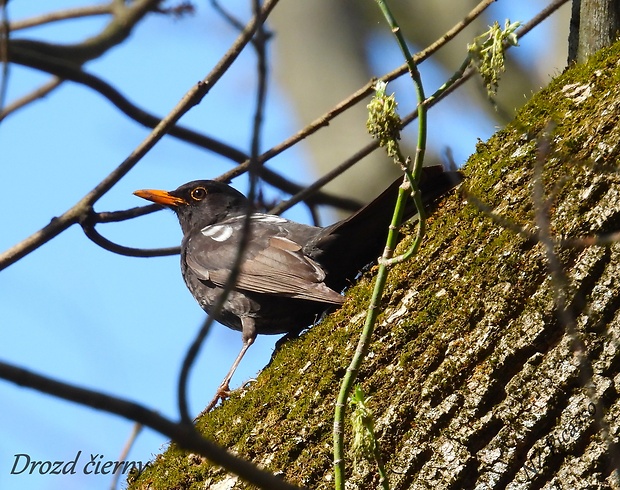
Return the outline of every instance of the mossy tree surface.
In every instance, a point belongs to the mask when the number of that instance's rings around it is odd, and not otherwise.
[[[542,243],[520,236],[489,218],[459,194],[448,197],[431,217],[422,251],[413,259],[392,269],[373,343],[359,378],[376,418],[375,426],[393,489],[424,488],[618,488],[612,469],[620,467],[620,244],[572,248],[556,248],[570,283],[568,295],[588,362],[580,368],[574,340],[556,314],[553,288]],[[607,234],[620,229],[620,44],[616,44],[582,65],[569,70],[532,98],[508,127],[480,146],[465,167],[465,187],[500,215],[534,234],[533,165],[546,128],[552,121],[551,150],[544,161],[544,186],[551,198],[550,221],[553,235],[560,239]],[[262,372],[255,383],[197,422],[206,437],[303,487],[328,488],[332,487],[331,436],[334,405],[340,380],[355,348],[371,289],[371,272],[347,293],[346,305],[296,340],[285,344],[271,365]],[[129,488],[242,488],[248,485],[206,461],[171,445]],[[377,488],[378,476],[372,465],[348,463],[351,488]]]

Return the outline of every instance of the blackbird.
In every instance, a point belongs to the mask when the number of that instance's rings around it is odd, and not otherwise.
[[[325,311],[337,308],[345,301],[341,291],[352,282],[361,269],[378,258],[384,247],[399,187],[403,181],[401,177],[373,201],[349,217],[324,228],[297,223],[275,215],[254,212],[252,205],[244,195],[224,183],[208,180],[189,182],[170,192],[159,190],[137,190],[135,195],[172,209],[178,217],[183,233],[181,248],[181,269],[186,285],[203,310],[209,313],[225,287],[238,250],[246,213],[250,213],[249,233],[235,285],[220,312],[216,312],[215,320],[230,328],[242,332],[243,347],[217,392],[223,395],[229,390],[229,383],[239,363],[258,334],[277,334],[298,332],[315,322]],[[426,209],[462,180],[460,172],[446,171],[440,166],[423,167],[419,186]],[[405,212],[405,220],[417,213],[411,202]]]

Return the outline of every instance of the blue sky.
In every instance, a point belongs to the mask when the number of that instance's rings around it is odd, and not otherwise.
[[[182,283],[177,257],[145,259],[124,257],[105,251],[88,240],[75,226],[0,273],[0,359],[65,381],[137,401],[176,419],[176,388],[179,366],[205,315]],[[13,246],[71,207],[113,169],[142,141],[149,131],[123,117],[100,96],[68,82],[51,95],[8,117],[0,126],[0,231],[0,251]],[[0,381],[1,416],[0,423],[0,488],[19,489],[109,488],[110,477],[79,472],[66,476],[10,474],[17,454],[28,454],[33,460],[70,461],[81,451],[81,468],[93,457],[98,461],[116,461],[133,425],[128,421]],[[178,20],[152,15],[138,27],[129,41],[86,67],[114,84],[135,103],[163,117],[195,82],[201,80],[226,50],[237,34],[201,2],[195,16]],[[117,185],[97,203],[96,211],[115,211],[143,204],[132,192],[144,187],[171,189],[189,180],[219,175],[231,165],[217,156],[166,137]],[[248,151],[254,86],[254,57],[247,51],[202,103],[183,118],[182,123]],[[200,412],[227,371],[241,345],[240,334],[220,326],[213,329],[192,371],[189,390],[191,412]],[[461,100],[459,120],[449,106],[433,111],[431,118],[430,144],[443,149],[447,133],[458,163],[473,151],[477,138],[487,139],[495,129],[480,111]],[[167,211],[134,220],[97,227],[107,237],[130,247],[177,246],[181,236],[175,216]],[[273,86],[265,118],[264,149],[282,140],[300,129],[283,96]],[[25,31],[15,36],[71,42],[82,40],[100,27],[104,19],[92,19]],[[268,362],[276,337],[259,337],[237,372],[232,386],[252,377]],[[303,147],[296,147],[269,164],[299,182],[310,182],[312,175]],[[11,65],[8,81],[8,101],[27,93],[48,78],[30,70]],[[145,428],[127,459],[146,461],[162,450],[167,439]],[[518,59],[529,62],[534,53],[545,56],[545,24],[539,33],[523,40]],[[19,19],[40,13],[40,2],[10,1],[10,19]],[[378,75],[401,63],[395,46],[393,58],[376,60]],[[529,2],[528,11],[498,12],[498,18],[527,19],[538,2]],[[430,84],[440,83],[444,74],[425,66],[423,74]],[[309,217],[302,207],[286,216],[303,221]],[[75,0],[54,1],[54,9],[82,4]],[[551,75],[562,69],[562,62],[546,68]],[[300,163],[292,169],[286,165],[291,160]],[[234,2],[241,10],[246,11],[244,2]],[[497,10],[510,2],[498,2]],[[390,87],[399,94],[399,84]]]

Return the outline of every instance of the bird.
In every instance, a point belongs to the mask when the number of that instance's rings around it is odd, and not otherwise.
[[[383,250],[402,178],[399,178],[375,199],[347,218],[325,227],[301,224],[276,215],[257,212],[251,202],[241,193],[227,184],[212,180],[197,180],[184,184],[172,191],[145,189],[133,192],[139,197],[173,210],[177,215],[183,235],[181,246],[181,272],[187,287],[201,307],[223,325],[241,332],[242,347],[226,376],[218,388],[216,398],[225,398],[230,391],[229,384],[240,362],[259,334],[288,334],[297,333],[316,322],[325,312],[338,309],[345,301],[342,291],[353,282],[360,270],[377,259]],[[463,180],[459,171],[446,171],[439,165],[422,167],[419,186],[424,204],[427,209]],[[236,281],[220,311],[213,311],[213,307],[225,287],[237,256],[246,218],[249,225]],[[411,201],[406,209],[404,218],[409,219],[417,212]]]

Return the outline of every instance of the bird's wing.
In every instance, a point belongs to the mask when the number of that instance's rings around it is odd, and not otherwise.
[[[257,226],[251,226],[251,235],[246,246],[234,289],[250,292],[283,296],[335,304],[340,304],[345,300],[341,295],[324,284],[325,274],[320,265],[304,254],[302,245],[285,236],[288,232],[282,225],[286,220],[274,217],[271,222],[266,218]],[[239,239],[241,232],[240,220],[227,220],[229,221],[206,227],[190,235],[185,246],[185,263],[202,281],[209,281],[218,286],[225,286],[238,250]],[[298,227],[304,225],[292,224]]]

